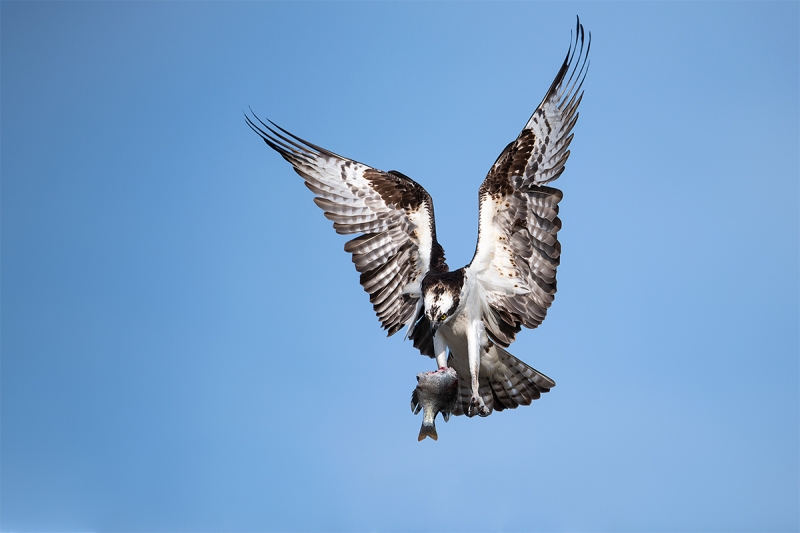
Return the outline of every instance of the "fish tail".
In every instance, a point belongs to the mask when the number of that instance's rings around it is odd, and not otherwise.
[[[436,431],[435,425],[433,424],[428,425],[423,422],[419,434],[418,441],[421,441],[428,437],[432,438],[434,440],[438,440],[438,435]]]

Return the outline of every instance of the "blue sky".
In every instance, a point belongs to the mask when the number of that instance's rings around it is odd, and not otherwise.
[[[797,2],[387,3],[3,2],[0,6],[2,178],[2,421],[0,437],[0,528],[4,531],[463,531],[780,532],[800,529],[799,254],[799,10]],[[435,199],[438,234],[453,268],[469,262],[476,241],[478,185],[502,148],[515,137],[551,83],[565,55],[577,13],[592,35],[591,65],[567,171],[554,185],[563,190],[559,294],[542,327],[522,333],[510,351],[557,381],[557,386],[534,405],[480,419],[455,418],[439,427],[439,442],[415,440],[421,419],[408,408],[416,373],[433,367],[399,336],[385,339],[347,254],[298,177],[245,126],[243,113],[248,107],[314,143],[384,170],[399,169],[425,186]]]

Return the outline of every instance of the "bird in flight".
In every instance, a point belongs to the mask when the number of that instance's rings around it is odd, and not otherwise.
[[[564,172],[583,91],[591,40],[578,19],[576,31],[563,64],[545,96],[516,139],[505,147],[479,188],[479,229],[475,255],[467,266],[451,271],[446,263],[444,251],[436,236],[433,200],[423,187],[398,171],[382,171],[341,156],[297,137],[274,123],[245,116],[247,123],[266,143],[292,165],[315,196],[314,200],[339,234],[358,235],[345,244],[381,324],[390,336],[406,326],[407,336],[422,354],[436,359],[439,370],[451,366],[458,374],[458,399],[453,414],[473,417],[529,404],[556,383],[506,351],[522,327],[537,328],[544,319],[556,292],[556,271],[560,258],[558,205],[563,196],[560,190],[547,186]]]

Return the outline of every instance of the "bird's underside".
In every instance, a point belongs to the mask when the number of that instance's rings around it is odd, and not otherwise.
[[[502,151],[479,189],[479,236],[473,261],[461,269],[450,271],[436,236],[433,201],[423,187],[397,171],[383,172],[310,143],[271,123],[245,117],[251,128],[296,169],[315,196],[314,200],[339,233],[356,236],[345,244],[380,322],[390,336],[407,326],[407,335],[422,354],[436,358],[439,368],[449,366],[457,370],[460,394],[454,414],[484,415],[529,404],[556,383],[505,351],[522,327],[535,328],[543,321],[556,293],[556,272],[560,259],[558,204],[563,193],[546,185],[563,174],[581,99],[590,43],[580,21],[566,58],[547,93],[519,135]]]

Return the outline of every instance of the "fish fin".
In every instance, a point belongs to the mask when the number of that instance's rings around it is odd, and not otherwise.
[[[447,421],[448,423],[451,414],[450,412],[441,412],[442,417],[446,423]]]
[[[420,430],[418,441],[421,441],[428,437],[432,438],[434,440],[438,440],[438,435],[436,431],[435,425],[428,426],[423,423]]]
[[[418,414],[420,412],[421,408],[417,392],[417,391],[416,387],[415,389],[412,393],[411,402],[411,409],[414,415]]]

